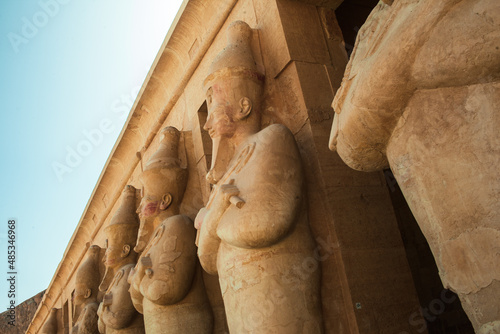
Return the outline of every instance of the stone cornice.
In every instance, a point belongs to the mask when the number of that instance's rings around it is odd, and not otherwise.
[[[124,187],[128,182],[139,161],[137,152],[144,152],[148,148],[170,112],[177,102],[190,78],[196,69],[238,0],[211,1],[207,0],[185,0],[182,5],[141,88],[127,120],[99,178],[88,203],[66,249],[62,259],[52,279],[29,327],[26,333],[33,334],[38,332],[46,320],[51,308],[62,306],[59,302],[62,292],[70,281],[85,253],[104,223]]]

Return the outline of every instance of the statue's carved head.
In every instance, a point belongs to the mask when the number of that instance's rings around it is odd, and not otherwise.
[[[179,209],[187,183],[187,169],[182,167],[178,155],[178,148],[180,136],[180,132],[174,127],[166,127],[161,131],[160,144],[158,149],[149,159],[145,166],[143,171],[140,176],[140,180],[143,186],[142,191],[142,199],[138,210],[140,221],[140,227],[136,245],[134,249],[138,253],[143,251],[152,236],[154,231],[161,221],[157,217],[168,211],[172,215],[179,214]]]
[[[106,237],[106,251],[103,260],[106,266],[106,272],[99,288],[102,291],[106,291],[114,275],[115,270],[122,266],[122,265],[135,262],[137,254],[132,249],[136,241],[139,227],[139,220],[136,211],[136,190],[133,186],[127,185],[122,193],[122,200],[121,205],[112,218],[109,225],[104,230]]]
[[[251,50],[252,30],[247,23],[240,21],[235,21],[228,27],[227,36],[227,46],[220,52],[211,65],[208,75],[204,82],[208,112],[208,117],[204,129],[208,131],[213,141],[212,167],[207,176],[209,183],[215,183],[222,177],[233,154],[235,148],[246,135],[254,133],[260,130],[260,108],[264,79],[264,75],[258,70]]]
[[[91,245],[87,252],[87,256],[78,269],[76,274],[75,285],[75,291],[73,297],[73,303],[76,305],[84,304],[88,300],[95,300],[97,296],[100,281],[99,260],[100,247],[96,245]]]

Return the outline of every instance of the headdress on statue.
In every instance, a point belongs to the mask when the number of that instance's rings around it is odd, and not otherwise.
[[[93,293],[97,293],[97,291],[100,281],[99,262],[99,257],[101,248],[97,245],[93,245],[89,247],[87,253],[87,257],[79,267],[76,273],[76,283],[84,284],[86,286],[91,289]]]
[[[122,198],[120,206],[112,218],[109,224],[104,231],[108,239],[118,240],[125,244],[133,245],[135,244],[139,227],[139,220],[136,211],[136,188],[128,184],[122,192]]]
[[[122,193],[120,206],[111,219],[110,223],[104,230],[108,244],[112,240],[114,245],[129,245],[131,250],[136,241],[139,228],[139,219],[136,212],[136,188],[128,184],[124,189]],[[99,291],[106,291],[108,288],[112,280],[115,273],[115,269],[106,265],[106,271],[99,287]]]
[[[143,171],[140,176],[140,181],[147,189],[148,194],[154,194],[160,196],[169,193],[173,193],[173,201],[179,205],[187,184],[187,172],[186,168],[181,167],[181,162],[178,157],[178,151],[180,136],[180,132],[174,127],[166,127],[160,131],[160,144],[158,149],[149,159],[145,166]]]
[[[220,78],[225,78],[232,77],[249,79],[259,84],[263,84],[264,78],[264,74],[260,71],[253,57],[251,48],[252,30],[247,23],[240,21],[235,21],[228,26],[227,33],[227,45],[216,57],[210,66],[209,73],[203,84],[205,90],[212,85],[210,84]]]

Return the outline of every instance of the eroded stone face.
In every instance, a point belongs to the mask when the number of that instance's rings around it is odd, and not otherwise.
[[[140,176],[140,180],[142,184],[142,197],[139,207],[137,211],[140,219],[140,225],[135,251],[139,253],[143,252],[154,232],[161,222],[166,209],[169,207],[171,212],[173,207],[178,210],[182,197],[177,196],[173,197],[170,193],[183,193],[187,182],[187,174],[185,169],[180,167],[180,162],[178,158],[178,145],[180,134],[178,130],[172,127],[163,128],[161,135],[160,145],[156,152],[152,155],[146,163],[143,171]]]
[[[127,185],[122,194],[122,201],[121,205],[111,220],[109,225],[105,229],[107,248],[103,260],[106,266],[106,270],[104,278],[99,287],[101,291],[106,291],[97,311],[99,317],[98,326],[99,332],[107,334],[114,333],[132,333],[137,334],[144,333],[144,324],[142,315],[135,310],[129,291],[130,285],[127,281],[130,272],[136,263],[137,255],[133,249],[137,236],[139,225],[135,204],[136,200],[136,188]]]
[[[500,256],[496,249],[500,243],[500,181],[497,167],[500,162],[499,108],[500,104],[500,4],[493,0],[466,1],[449,0],[440,2],[428,1],[396,1],[392,4],[379,3],[361,30],[341,87],[334,100],[335,116],[330,144],[350,167],[370,171],[390,166],[433,252],[444,285],[458,293],[464,308],[478,333],[495,333],[500,331],[500,291],[497,283],[500,279]]]
[[[230,332],[239,333],[323,333],[320,303],[320,269],[317,264],[305,276],[297,277],[290,268],[306,265],[308,258],[312,258],[315,245],[311,235],[304,205],[303,190],[303,175],[300,157],[293,135],[287,128],[281,125],[272,125],[260,131],[260,105],[263,76],[256,71],[249,47],[250,28],[245,22],[237,21],[228,28],[228,46],[217,57],[205,82],[207,93],[208,120],[205,126],[213,140],[213,166],[206,178],[214,184],[208,203],[199,213],[196,219],[196,225],[199,229],[198,252],[203,268],[208,272],[219,276]],[[217,165],[217,157],[223,157],[228,163]]]
[[[87,258],[83,261],[78,270],[76,276],[75,288],[73,298],[74,305],[81,305],[81,311],[71,331],[72,334],[87,333],[98,333],[98,319],[97,312],[99,304],[97,299],[99,283],[101,279],[99,269],[99,259],[100,247],[96,245],[92,245],[87,252]]]
[[[141,176],[143,187],[143,196],[140,207],[141,229],[136,247],[142,252],[137,264],[129,276],[130,291],[134,305],[138,311],[144,314],[146,333],[212,333],[213,325],[212,312],[204,289],[200,266],[196,254],[195,238],[196,234],[192,221],[187,217],[179,214],[179,206],[186,186],[187,174],[186,170],[180,167],[180,162],[177,157],[177,150],[180,132],[171,126],[163,130],[159,149],[149,160]]]
[[[210,137],[213,139],[222,137],[229,138],[233,137],[236,130],[233,117],[238,108],[234,100],[234,96],[229,96],[224,92],[228,92],[228,82],[223,81],[211,86],[207,91],[206,96],[207,106],[209,111],[209,115],[205,124],[204,127],[209,133]]]

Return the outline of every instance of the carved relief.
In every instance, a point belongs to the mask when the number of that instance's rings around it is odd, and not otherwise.
[[[210,273],[218,273],[225,305],[230,333],[323,333],[320,303],[320,270],[314,270],[306,277],[291,277],[290,268],[302,265],[313,252],[315,244],[312,238],[306,214],[303,187],[303,175],[300,156],[294,137],[288,129],[281,125],[273,125],[260,130],[260,106],[264,76],[257,69],[250,48],[251,28],[245,23],[237,20],[228,27],[228,45],[216,58],[204,83],[209,116],[205,125],[213,141],[212,165],[207,177],[213,187],[208,203],[198,214],[195,224],[199,231],[198,252],[203,268]]]

